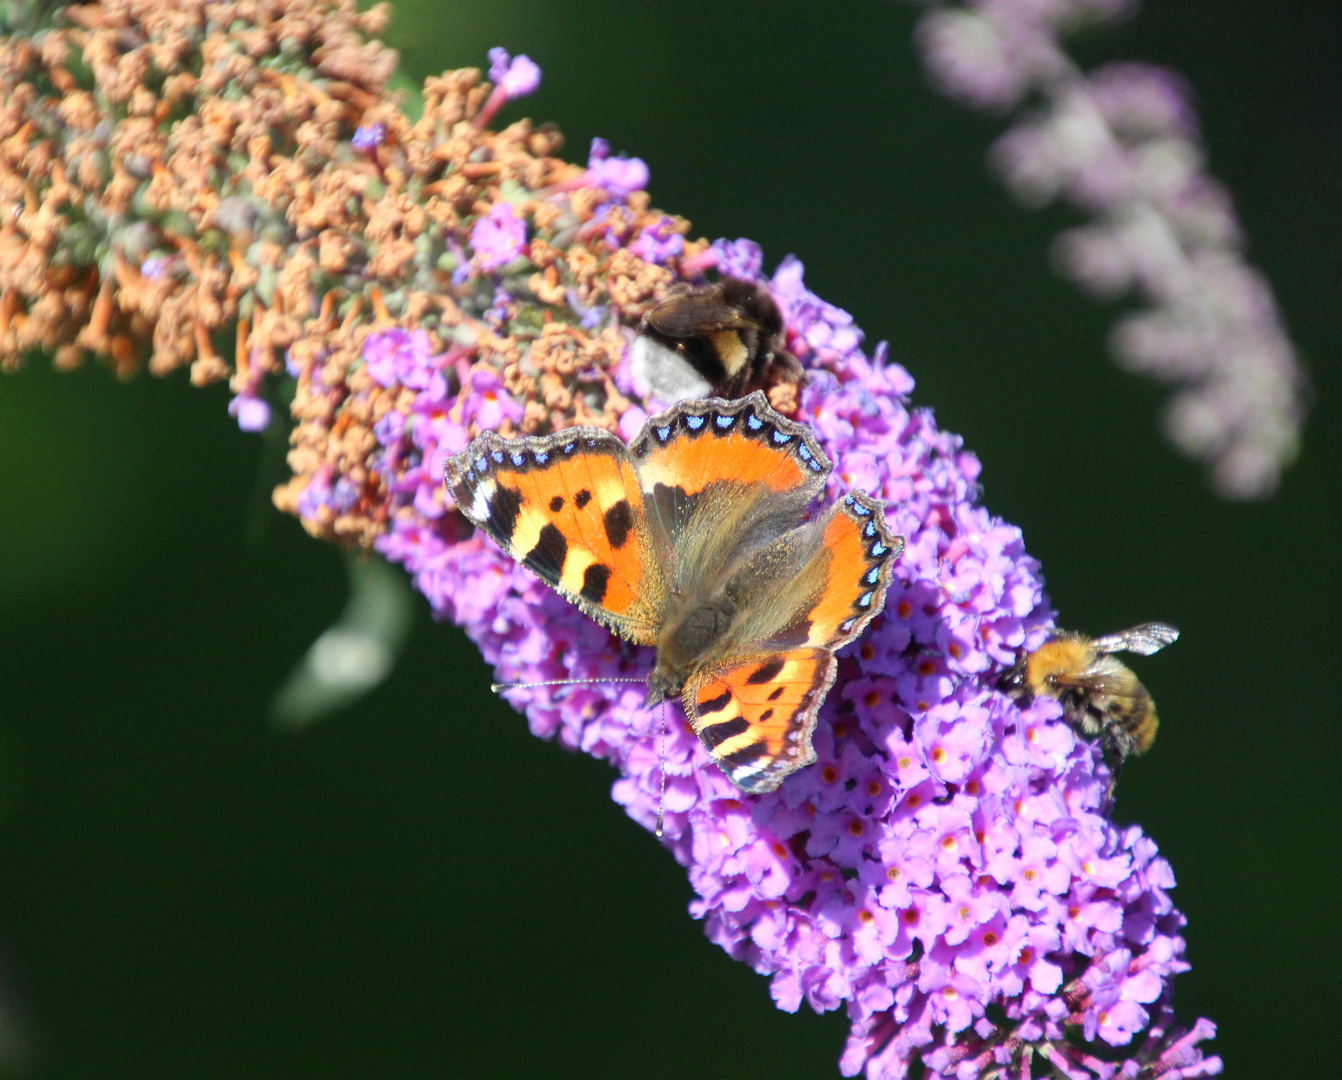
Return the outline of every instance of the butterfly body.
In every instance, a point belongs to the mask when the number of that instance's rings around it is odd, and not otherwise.
[[[446,465],[446,483],[460,511],[568,599],[628,641],[657,647],[656,662],[648,680],[648,705],[679,697],[692,727],[734,784],[748,792],[772,791],[791,772],[815,759],[811,741],[817,711],[835,675],[834,651],[860,634],[880,608],[903,540],[888,534],[881,503],[855,492],[816,516],[807,516],[831,468],[807,429],[775,413],[759,392],[738,400],[689,401],[650,419],[629,446],[603,430],[574,428],[541,438],[505,440],[488,431]]]

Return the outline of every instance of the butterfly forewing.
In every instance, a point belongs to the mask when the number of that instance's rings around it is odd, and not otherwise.
[[[600,429],[575,428],[542,438],[503,439],[488,431],[446,465],[446,482],[460,511],[499,543],[506,552],[588,613],[626,638],[640,644],[654,644],[661,605],[659,575],[649,561],[642,495],[624,443]]]
[[[659,486],[692,497],[716,481],[732,480],[744,485],[762,485],[772,494],[801,490],[817,493],[831,467],[828,460],[805,428],[775,413],[759,391],[736,401],[717,399],[681,403],[673,410],[650,418],[631,448],[645,496],[650,498]]]
[[[834,678],[836,663],[831,653],[823,649],[800,649],[752,657],[731,667],[704,674],[687,684],[682,701],[689,721],[714,760],[735,785],[750,794],[775,790],[788,774],[815,760],[812,739],[816,712]]]

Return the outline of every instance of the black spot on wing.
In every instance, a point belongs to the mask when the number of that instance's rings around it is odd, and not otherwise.
[[[536,544],[524,557],[523,562],[541,576],[555,581],[560,577],[567,554],[568,543],[563,534],[552,524],[546,524],[540,531]]]
[[[772,708],[768,708],[758,717],[758,721],[762,723],[772,718],[774,711]]]
[[[697,705],[700,716],[722,710],[732,700],[731,690],[725,690],[719,696],[705,700],[698,700]]]
[[[583,584],[580,590],[580,595],[585,599],[595,604],[600,604],[604,599],[612,572],[610,567],[600,563],[591,563],[584,572]]]
[[[749,723],[741,716],[727,721],[707,726],[700,732],[700,736],[707,747],[713,749],[729,739],[741,734],[749,729]]]
[[[575,505],[578,509],[583,509],[591,500],[592,496],[590,491],[586,489],[580,489],[575,495],[574,499]]]
[[[629,503],[626,499],[621,499],[608,508],[603,516],[603,522],[607,537],[613,548],[618,549],[622,548],[628,539],[629,534],[633,526],[633,518]]]
[[[784,669],[785,661],[781,658],[776,658],[764,663],[749,675],[745,681],[750,685],[759,685],[771,682]]]
[[[780,685],[773,690],[768,696],[767,701],[776,701],[783,693],[785,688]]]
[[[483,525],[487,532],[498,540],[504,543],[510,542],[517,522],[523,500],[520,491],[499,484],[488,502],[488,513]]]
[[[564,505],[564,498],[560,495],[556,495],[551,498],[549,505],[551,512],[556,513],[560,512]]]

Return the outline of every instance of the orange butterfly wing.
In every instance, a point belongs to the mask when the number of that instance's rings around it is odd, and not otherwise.
[[[873,617],[883,609],[885,593],[892,578],[894,561],[904,549],[904,538],[890,533],[884,517],[884,504],[862,492],[850,492],[837,503],[826,522],[821,552],[817,557],[825,559],[825,585],[813,608],[806,614],[809,622],[807,645],[836,650],[856,639]]]
[[[690,724],[715,762],[735,785],[751,795],[775,790],[790,773],[816,760],[811,744],[816,713],[834,679],[837,665],[832,652],[822,648],[809,648],[758,656],[731,668],[699,675],[686,686],[682,700]]]
[[[445,465],[445,481],[460,512],[501,546],[509,556],[529,568],[587,614],[635,644],[655,645],[665,594],[662,577],[651,554],[641,490],[624,443],[601,429],[571,428],[549,436],[506,440],[487,431]]]
[[[649,419],[630,447],[644,493],[648,496],[658,485],[694,496],[716,480],[732,480],[744,484],[763,484],[772,492],[819,491],[831,465],[807,428],[774,412],[762,392],[756,391],[746,397],[731,401],[720,399],[681,402],[673,409]]]
[[[844,497],[830,512],[816,560],[824,560],[824,586],[809,610],[799,613],[798,629],[787,634],[789,646],[804,632],[805,643],[791,649],[777,642],[778,650],[729,660],[727,665],[702,674],[686,686],[682,702],[694,730],[728,778],[745,792],[760,793],[775,790],[789,774],[816,760],[812,742],[817,713],[836,674],[834,651],[857,638],[882,607],[895,560],[903,548],[903,538],[892,536],[885,524],[882,503],[856,491]]]

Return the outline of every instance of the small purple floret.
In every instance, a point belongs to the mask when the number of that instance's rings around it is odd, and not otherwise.
[[[760,246],[750,239],[740,238],[734,241],[718,240],[714,242],[713,249],[717,256],[717,267],[723,275],[759,282],[763,273],[763,255]]]
[[[647,262],[659,264],[664,263],[669,259],[680,255],[684,249],[684,237],[678,232],[674,231],[675,224],[671,218],[664,216],[654,224],[643,229],[638,236],[628,247],[631,252]]]
[[[501,200],[492,205],[489,213],[477,221],[471,230],[471,246],[475,254],[475,263],[484,271],[493,272],[526,252],[526,221],[518,216],[509,202]]]
[[[253,433],[263,431],[268,427],[271,417],[271,408],[268,403],[252,394],[245,392],[237,395],[231,400],[228,409],[229,415],[237,419],[240,430]]]
[[[508,100],[531,94],[538,89],[541,79],[541,70],[526,54],[521,54],[514,58],[504,48],[496,47],[487,51],[490,61],[489,78]]]
[[[385,142],[387,130],[384,124],[376,123],[358,127],[351,139],[351,145],[355,150],[365,154],[370,153]]]
[[[587,167],[586,182],[593,186],[601,188],[614,197],[621,199],[627,198],[632,192],[646,188],[650,178],[648,167],[641,159],[622,156],[610,157],[609,144],[605,139],[593,138]]]
[[[152,256],[141,262],[140,273],[144,278],[151,280],[160,280],[167,274],[171,267],[172,260],[170,256]]]

